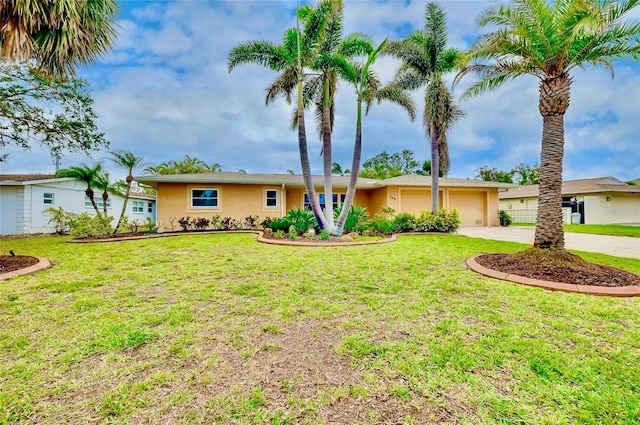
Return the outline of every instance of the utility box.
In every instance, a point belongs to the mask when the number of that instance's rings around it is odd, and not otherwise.
[[[571,224],[580,224],[581,220],[581,214],[577,212],[571,214]]]

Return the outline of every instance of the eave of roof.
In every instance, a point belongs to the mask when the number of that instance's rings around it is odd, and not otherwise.
[[[66,177],[62,178],[57,178],[53,175],[47,174],[5,174],[0,176],[0,185],[9,186],[22,186],[36,184],[41,184],[45,183],[69,181],[74,179]]]
[[[572,180],[563,182],[561,192],[563,196],[582,195],[593,193],[640,193],[640,187],[627,184],[619,180],[612,177],[603,177],[599,178]],[[508,190],[499,194],[499,199],[508,199],[532,197],[537,197],[539,193],[539,185],[531,185],[529,186],[519,186],[513,190]]]

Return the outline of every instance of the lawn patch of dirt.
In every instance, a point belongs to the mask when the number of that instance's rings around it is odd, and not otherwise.
[[[0,273],[6,273],[18,270],[32,266],[38,263],[39,261],[37,257],[18,255],[14,256],[10,255],[0,255]]]
[[[624,270],[613,267],[588,262],[577,256],[568,252],[556,253],[534,248],[510,254],[490,254],[480,255],[475,258],[476,262],[486,268],[501,272],[545,281],[565,283],[569,284],[608,287],[640,286],[640,275]]]

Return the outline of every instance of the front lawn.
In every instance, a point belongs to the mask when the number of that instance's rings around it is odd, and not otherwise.
[[[611,224],[613,225],[577,224],[565,224],[563,227],[565,232],[578,233],[592,234],[616,236],[636,237],[640,238],[640,225],[619,225]],[[513,223],[514,226],[535,226],[535,223]]]
[[[618,299],[546,291],[482,277],[465,268],[464,259],[479,253],[517,251],[526,245],[448,235],[401,236],[394,243],[345,247],[294,247],[259,244],[253,234],[199,234],[113,243],[69,244],[61,237],[0,239],[0,252],[47,257],[56,267],[37,274],[0,282],[0,423],[84,423],[375,424],[379,423],[640,424],[640,367],[640,298]],[[640,272],[639,261],[581,252],[585,259]]]

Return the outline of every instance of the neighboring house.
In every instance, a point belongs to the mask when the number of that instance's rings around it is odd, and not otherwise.
[[[562,183],[562,203],[565,223],[575,222],[577,218],[576,213],[580,213],[580,224],[640,224],[640,187],[628,184],[613,177],[602,177],[598,178],[566,181]],[[538,185],[514,187],[500,193],[500,209],[506,210],[512,217],[515,222],[535,222],[536,218],[538,202]]]
[[[95,211],[85,193],[86,185],[70,178],[56,178],[52,175],[0,175],[0,234],[51,233],[55,231],[54,227],[48,223],[49,217],[43,213],[48,207],[61,207],[66,211],[77,213],[87,212],[95,216]],[[156,202],[154,196],[136,193],[131,195],[127,205],[126,214],[130,220],[146,221],[147,217],[155,221],[156,213]],[[107,204],[107,211],[109,215],[114,217],[114,225],[120,215],[124,200],[123,196],[111,194]],[[102,211],[103,200],[100,191],[96,190],[95,199]]]
[[[216,215],[242,220],[249,215],[276,218],[285,216],[290,209],[310,207],[302,175],[278,174],[251,174],[222,172],[220,173],[147,176],[135,177],[136,181],[157,188],[158,222],[167,231],[171,218],[176,220],[187,216],[193,218],[202,217],[210,219]],[[418,213],[431,210],[431,178],[427,176],[408,175],[384,180],[378,180],[359,178],[354,204],[366,208],[370,216],[382,213],[384,208],[393,208],[396,213],[405,212]],[[488,182],[477,180],[440,178],[440,204],[442,208],[459,210],[462,226],[498,226],[498,191],[515,185],[506,183]],[[349,176],[333,176],[333,204],[335,208],[344,199],[349,180]],[[322,176],[313,176],[314,186],[323,207],[325,202]]]

